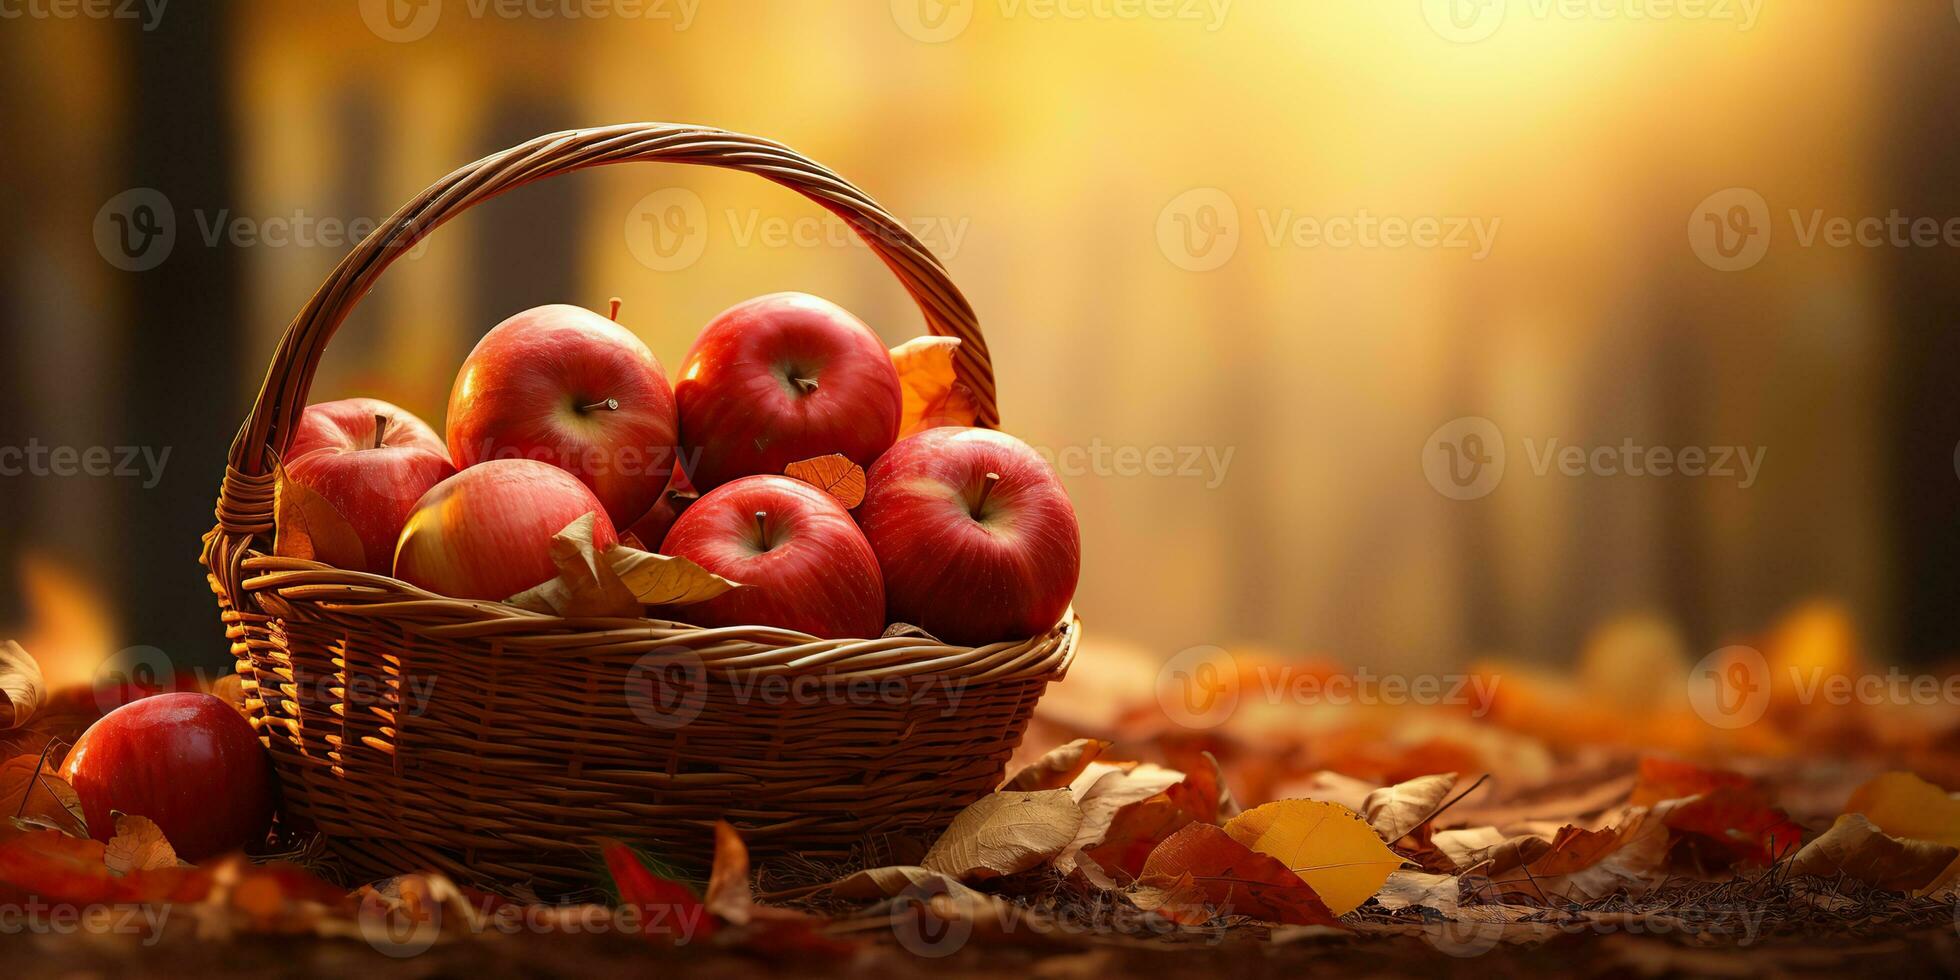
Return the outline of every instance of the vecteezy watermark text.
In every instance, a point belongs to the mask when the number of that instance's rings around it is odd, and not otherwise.
[[[1474,262],[1490,256],[1502,225],[1501,217],[1460,214],[1384,214],[1365,207],[1351,211],[1303,213],[1292,208],[1261,208],[1255,210],[1259,241],[1268,249],[1324,250],[1439,251],[1467,254]],[[1204,272],[1224,266],[1238,251],[1245,235],[1240,208],[1233,196],[1214,186],[1189,189],[1173,198],[1158,214],[1155,230],[1159,250],[1172,264],[1187,271]]]
[[[0,477],[76,477],[140,479],[142,489],[154,489],[160,482],[173,447],[127,446],[93,446],[47,445],[32,437],[25,446],[0,446]]]
[[[471,20],[542,20],[585,21],[613,20],[668,24],[674,31],[684,31],[692,27],[703,0],[464,0],[459,4],[437,0],[359,0],[360,16],[371,32],[381,39],[396,43],[409,43],[427,38],[440,22],[446,9],[459,9]]]
[[[1473,716],[1481,717],[1493,702],[1501,677],[1497,674],[1380,672],[1365,666],[1338,672],[1312,670],[1288,664],[1258,663],[1248,676],[1243,663],[1228,651],[1214,645],[1188,648],[1167,660],[1158,675],[1156,689],[1160,707],[1169,719],[1189,729],[1211,729],[1229,720],[1248,697],[1260,697],[1267,703],[1303,706],[1458,706],[1468,708]]]
[[[1537,439],[1526,436],[1522,441],[1529,467],[1535,476],[1661,478],[1732,479],[1741,490],[1753,487],[1761,474],[1768,447],[1735,445],[1677,446],[1641,444],[1629,437],[1615,443],[1591,445],[1569,444],[1558,438]],[[1438,493],[1456,500],[1473,500],[1492,493],[1505,476],[1510,455],[1503,432],[1490,419],[1466,415],[1452,420],[1434,430],[1423,443],[1422,465],[1425,478]]]
[[[169,0],[0,0],[0,20],[74,20],[79,19],[102,20],[138,20],[144,33],[154,31],[160,24]]]
[[[1108,22],[1149,20],[1200,25],[1207,34],[1222,29],[1234,0],[992,0],[1002,20],[1022,19],[1044,22]],[[921,43],[943,43],[959,37],[971,24],[982,0],[889,0],[893,20],[903,33]]]

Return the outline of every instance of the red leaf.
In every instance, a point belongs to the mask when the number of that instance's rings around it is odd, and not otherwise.
[[[1145,887],[1161,889],[1171,896],[1189,895],[1193,888],[1222,914],[1242,915],[1279,923],[1309,925],[1339,925],[1337,921],[1312,888],[1282,862],[1244,846],[1220,828],[1207,823],[1191,823],[1158,845],[1145,863],[1140,881]]]
[[[620,908],[634,911],[639,933],[659,945],[680,945],[712,935],[715,925],[699,898],[686,886],[658,876],[624,843],[608,839],[601,841],[601,852],[619,897]]]

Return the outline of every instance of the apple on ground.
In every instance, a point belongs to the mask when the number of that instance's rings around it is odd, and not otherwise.
[[[1053,627],[1067,609],[1078,580],[1080,561],[1079,533],[1074,510],[1057,475],[1039,454],[1015,437],[990,429],[942,426],[898,441],[868,472],[866,497],[858,511],[860,523],[877,556],[885,581],[889,620],[916,625],[946,642],[975,646],[1036,636]]]
[[[782,476],[757,475],[738,479],[710,491],[686,509],[665,536],[663,553],[686,558],[744,586],[707,601],[670,610],[669,617],[704,627],[747,625],[773,626],[831,639],[879,637],[884,627],[885,596],[877,558],[847,510],[827,493],[807,483]]]
[[[680,417],[681,448],[689,480],[704,493],[742,476],[781,473],[790,462],[839,453],[866,468],[896,440],[903,395],[889,351],[867,325],[837,305],[804,293],[784,292],[751,299],[720,314],[703,330],[684,360],[675,390]]]
[[[268,757],[252,727],[230,704],[208,693],[165,693],[135,701],[111,711],[91,725],[71,749],[60,771],[79,797],[91,836],[107,842],[115,832],[113,812],[145,817],[156,823],[181,859],[193,862],[264,841],[272,815],[271,775]]]
[[[616,530],[598,499],[584,484],[566,471],[533,459],[492,460],[467,468],[432,488],[415,506],[405,525],[395,556],[394,577],[437,594],[457,598],[502,601],[558,575],[551,553],[552,537],[586,513],[594,513],[593,543],[602,553],[618,543]]]
[[[429,426],[414,415],[390,403],[373,398],[354,398],[308,406],[299,418],[283,467],[286,480],[311,490],[335,510],[354,534],[315,535],[308,556],[345,569],[389,575],[397,540],[411,508],[430,488],[456,472],[445,446]]]
[[[616,528],[630,526],[651,508],[667,485],[677,450],[677,418],[674,396],[660,362],[636,336],[608,318],[574,305],[548,305],[520,312],[491,329],[469,355],[452,390],[447,417],[447,446],[458,469],[497,459],[530,459],[550,463],[572,474],[592,490]]]

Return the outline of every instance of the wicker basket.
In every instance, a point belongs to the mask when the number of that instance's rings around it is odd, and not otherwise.
[[[998,422],[990,362],[972,310],[940,264],[901,224],[854,186],[779,143],[692,125],[632,124],[546,135],[456,170],[398,211],[348,255],[284,333],[251,414],[234,441],[204,555],[254,720],[280,775],[286,813],[317,826],[340,862],[357,878],[433,868],[490,887],[526,885],[542,892],[578,888],[594,879],[591,838],[608,836],[641,843],[684,864],[704,860],[716,818],[736,823],[762,860],[791,853],[841,861],[873,850],[899,854],[938,833],[959,810],[994,788],[1045,686],[1066,672],[1080,628],[1072,613],[1044,636],[971,649],[908,636],[832,641],[769,627],[705,629],[647,619],[562,619],[496,603],[443,598],[394,579],[270,555],[276,458],[290,440],[326,342],[389,264],[433,229],[475,204],[536,180],[603,165],[650,160],[744,170],[799,192],[847,221],[906,286],[933,333],[962,339],[955,370],[976,398],[983,426]]]

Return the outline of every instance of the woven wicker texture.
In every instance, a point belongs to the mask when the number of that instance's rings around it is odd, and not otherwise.
[[[316,825],[347,869],[365,877],[429,868],[495,888],[575,889],[594,880],[591,839],[605,835],[639,843],[684,865],[705,860],[716,818],[736,823],[762,861],[789,853],[837,860],[869,850],[902,852],[932,838],[962,808],[994,787],[1046,684],[1065,674],[1080,628],[1072,615],[1040,638],[968,649],[913,636],[828,641],[765,626],[705,630],[657,620],[569,620],[493,603],[445,599],[394,579],[270,555],[276,462],[289,443],[321,356],[336,329],[391,262],[456,213],[535,180],[607,164],[662,161],[744,170],[795,190],[846,220],[908,289],[933,333],[962,339],[956,367],[988,426],[998,422],[991,365],[972,310],[938,261],[901,224],[857,188],[790,149],[763,139],[695,126],[635,124],[544,135],[456,170],[403,207],[345,258],[285,332],[251,414],[236,437],[203,554],[256,724],[275,761],[288,814]]]

